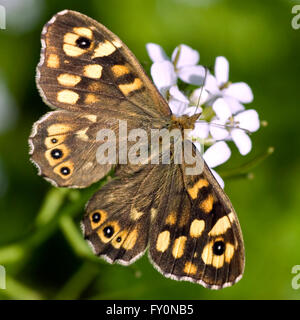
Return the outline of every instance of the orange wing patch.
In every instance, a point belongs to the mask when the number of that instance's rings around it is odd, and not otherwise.
[[[143,83],[142,83],[141,79],[137,78],[135,78],[133,82],[128,84],[121,84],[120,83],[119,88],[124,95],[127,96],[131,93],[142,88],[143,87]]]
[[[199,208],[207,214],[211,212],[213,207],[214,199],[213,195],[211,194],[209,194],[206,199],[201,202],[199,206]]]
[[[207,180],[202,178],[201,177],[193,186],[187,190],[189,194],[193,200],[197,198],[198,194],[198,191],[204,187],[207,187],[209,184]]]

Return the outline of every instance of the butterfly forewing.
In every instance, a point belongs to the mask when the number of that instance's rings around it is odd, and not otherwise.
[[[45,26],[42,33],[42,47],[41,60],[38,66],[37,83],[46,102],[52,106],[66,109],[75,110],[79,108],[92,109],[96,112],[101,112],[104,108],[121,112],[128,111],[134,107],[152,118],[169,115],[170,111],[168,106],[157,91],[130,50],[122,43],[120,39],[102,25],[89,17],[73,11],[67,10],[56,14]]]

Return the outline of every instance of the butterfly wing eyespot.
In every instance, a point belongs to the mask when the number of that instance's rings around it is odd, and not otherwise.
[[[90,48],[92,42],[91,41],[91,40],[85,37],[80,37],[76,40],[76,44],[79,48],[83,49],[87,49]]]

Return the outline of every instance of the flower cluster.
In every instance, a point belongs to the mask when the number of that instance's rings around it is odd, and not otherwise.
[[[198,149],[203,145],[207,147],[203,156],[221,186],[224,187],[224,182],[217,172],[212,169],[227,161],[232,154],[227,142],[232,140],[241,154],[246,155],[251,151],[252,145],[249,134],[258,130],[260,126],[258,113],[253,109],[246,110],[244,104],[253,102],[253,94],[251,88],[244,82],[233,83],[229,81],[229,64],[227,59],[221,56],[216,58],[213,75],[207,68],[199,64],[200,56],[197,51],[186,45],[182,44],[175,48],[170,59],[166,54],[161,46],[150,42],[146,46],[149,55],[153,63],[151,67],[151,76],[156,86],[168,102],[173,114],[180,116],[185,114],[190,116],[196,113],[201,113],[191,133],[191,138]],[[182,85],[189,89],[193,88],[192,92],[182,89]]]

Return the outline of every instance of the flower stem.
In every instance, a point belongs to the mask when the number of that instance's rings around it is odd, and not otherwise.
[[[218,170],[218,171],[223,178],[229,178],[244,177],[248,177],[249,179],[249,172],[268,157],[274,152],[274,147],[269,147],[267,150],[241,166],[230,170],[226,170],[222,171],[223,170]]]
[[[70,191],[70,189],[56,188],[52,188],[47,194],[39,212],[36,218],[35,224],[37,228],[38,227],[45,225],[52,220],[57,213],[63,202],[64,202],[65,198]]]
[[[47,235],[52,228],[53,223],[52,223],[56,215],[64,200],[66,195],[69,190],[53,188],[49,190],[46,196],[39,212],[36,219],[34,227],[37,228],[37,231],[33,232],[24,239],[16,243],[0,248],[0,264],[7,264],[14,263],[18,261],[24,261],[31,247],[38,243],[41,239],[47,237]]]
[[[64,299],[72,300],[77,299],[81,296],[83,291],[87,288],[99,273],[100,269],[90,262],[86,261],[81,266],[64,285],[58,293],[54,299],[61,300],[66,300]]]
[[[2,294],[12,299],[17,300],[41,300],[44,298],[43,297],[40,293],[35,291],[34,289],[30,288],[16,280],[11,277],[7,275],[6,278],[6,289],[0,292]]]
[[[69,194],[73,191],[69,189],[50,189],[45,199],[37,216],[37,220],[31,233],[21,240],[19,242],[0,248],[0,264],[3,265],[15,263],[21,260],[23,264],[30,256],[30,252],[40,245],[50,237],[56,229],[60,217],[66,215],[73,216],[81,210],[88,199],[91,195],[89,190],[82,192],[81,197],[75,202],[70,202],[63,209],[59,210],[67,194]]]
[[[83,235],[81,234],[76,226],[70,216],[64,215],[60,218],[59,223],[59,225],[62,232],[63,232],[64,236],[72,248],[76,255],[77,255],[82,258],[85,258],[92,262],[99,264],[104,264],[104,262],[94,255],[84,239],[83,240]]]
[[[203,110],[199,119],[200,120],[205,120],[206,122],[210,122],[215,115],[215,113],[212,107],[210,106],[203,108]]]

